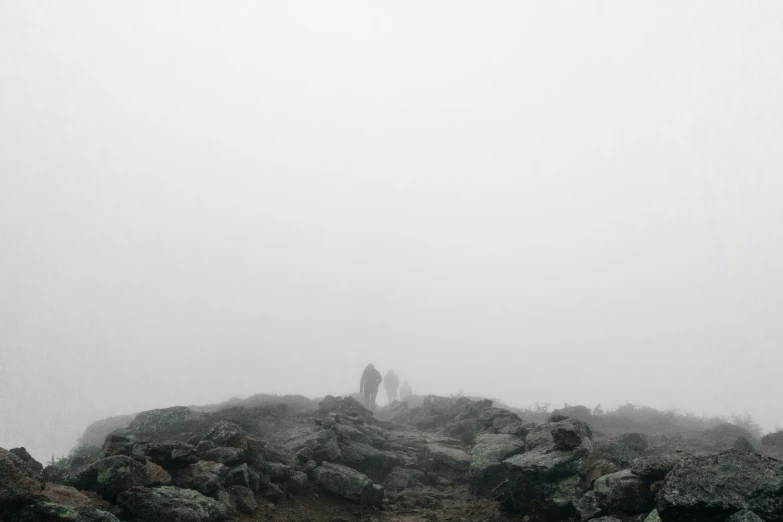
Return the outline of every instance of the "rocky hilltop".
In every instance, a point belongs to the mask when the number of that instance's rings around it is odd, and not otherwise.
[[[121,520],[152,522],[263,521],[489,521],[512,520],[543,521],[783,521],[783,461],[758,453],[758,443],[729,426],[700,440],[652,436],[639,432],[604,434],[574,412],[556,412],[534,422],[489,401],[429,396],[413,407],[398,402],[371,415],[353,397],[327,397],[311,404],[300,402],[294,408],[268,400],[222,408],[177,407],[140,413],[132,418],[97,425],[112,428],[99,451],[44,468],[22,448],[0,449],[0,520],[11,522],[45,521],[110,522]],[[773,448],[783,443],[774,436],[766,441]],[[95,425],[87,438],[96,438]]]

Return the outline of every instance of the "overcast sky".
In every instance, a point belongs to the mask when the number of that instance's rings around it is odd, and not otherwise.
[[[67,453],[87,423],[104,416],[179,404],[205,403],[261,392],[318,395],[356,391],[362,368],[372,360],[383,373],[391,367],[418,392],[481,394],[518,406],[542,402],[613,406],[627,401],[709,415],[749,412],[767,431],[783,421],[783,145],[783,4],[777,1],[401,1],[390,2],[0,1],[0,447],[26,445],[40,459]]]

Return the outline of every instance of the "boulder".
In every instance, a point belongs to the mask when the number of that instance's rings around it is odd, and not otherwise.
[[[742,451],[755,452],[755,449],[753,445],[746,437],[741,436],[736,438],[733,444],[733,449]]]
[[[471,451],[469,471],[468,475],[470,488],[473,493],[485,495],[490,493],[499,485],[507,480],[507,473],[502,461],[525,450],[525,442],[523,438],[512,435],[502,434],[492,434],[486,433],[476,436],[476,442]]]
[[[324,461],[328,461],[332,462],[337,461],[342,457],[336,433],[330,429],[318,429],[300,434],[286,442],[285,448],[294,453],[301,463],[312,459],[319,464]]]
[[[231,469],[225,477],[224,482],[227,485],[235,485],[244,486],[249,488],[251,484],[250,470],[247,464],[242,464]]]
[[[161,466],[151,461],[147,461],[146,466],[149,479],[145,485],[150,486],[159,486],[172,484],[172,476]]]
[[[231,502],[238,512],[246,514],[253,514],[258,508],[258,504],[252,491],[247,487],[239,485],[232,485],[229,489],[229,493],[231,498]]]
[[[398,468],[394,468],[387,478],[385,484],[386,488],[392,491],[400,491],[406,489],[424,485],[428,483],[429,481],[425,473],[416,469]]]
[[[228,506],[191,489],[183,489],[171,486],[164,486],[157,488],[134,487],[120,494],[117,499],[118,504],[124,507],[138,520],[146,522],[210,522],[224,520],[228,514]]]
[[[592,459],[588,458],[583,469],[580,473],[584,476],[585,484],[591,485],[599,478],[606,475],[620,471],[620,467],[614,462],[605,458]]]
[[[6,518],[2,518],[7,522],[119,522],[118,518],[109,512],[90,507],[77,507],[47,502],[41,502],[26,506],[21,509],[10,514]]]
[[[326,396],[318,405],[319,413],[323,414],[336,413],[368,418],[372,418],[372,413],[368,410],[358,401],[352,397],[342,397]]]
[[[23,461],[31,471],[35,474],[41,473],[43,469],[43,465],[34,459],[24,447],[14,448],[9,451]]]
[[[576,515],[575,502],[583,496],[585,485],[578,471],[584,467],[585,458],[592,450],[591,431],[583,421],[568,418],[560,421],[546,423],[535,428],[526,439],[526,452],[515,455],[503,461],[508,477],[508,482],[503,492],[498,492],[500,499],[507,509],[549,519],[565,519]]]
[[[145,446],[142,451],[145,456],[165,469],[171,472],[178,469],[197,462],[199,460],[195,446],[183,442],[175,441],[163,441],[165,442],[150,443]]]
[[[586,493],[575,505],[580,514],[582,520],[587,520],[597,515],[622,513],[627,515],[648,513],[654,508],[655,496],[650,487],[654,479],[635,475],[629,469],[602,476],[595,481],[593,490]]]
[[[663,520],[675,522],[697,519],[704,521],[723,520],[740,510],[750,510],[768,522],[783,522],[783,462],[753,453],[733,450],[714,455],[690,457],[677,464],[666,477],[665,484],[658,494],[656,507]]]
[[[69,486],[59,484],[47,483],[43,491],[43,494],[47,502],[68,506],[77,507],[91,507],[107,511],[111,510],[111,505],[95,493],[81,491]]]
[[[113,501],[119,493],[134,486],[146,486],[153,485],[159,477],[153,477],[146,463],[127,456],[118,455],[101,459],[73,478],[73,485],[78,488],[97,492],[108,500]]]
[[[427,444],[426,471],[441,475],[451,480],[463,481],[467,481],[471,462],[471,458],[469,454],[463,450],[443,443],[432,442]]]
[[[134,440],[159,440],[174,439],[181,437],[197,428],[206,419],[206,415],[183,406],[152,410],[140,413],[134,419],[127,427],[115,431],[114,434],[122,435]]]
[[[630,469],[634,474],[645,477],[649,477],[657,479],[663,479],[675,465],[685,458],[685,455],[681,453],[660,453],[662,454],[650,455],[636,458],[632,460]]]
[[[42,484],[24,460],[7,450],[0,448],[0,507],[30,504],[38,500],[43,500],[42,489]]]
[[[384,497],[384,490],[383,486],[374,482],[365,475],[357,471],[342,465],[325,462],[311,472],[311,477],[316,484],[324,490],[337,496],[366,505],[379,505]]]
[[[394,453],[379,450],[365,443],[351,441],[340,445],[341,458],[339,460],[340,463],[366,474],[372,478],[378,480],[383,480],[391,471],[396,466],[400,463],[397,457]]]
[[[218,490],[222,489],[222,483],[229,472],[229,468],[222,464],[217,462],[207,461],[200,461],[184,468],[174,476],[173,483],[175,486],[193,489],[205,495],[214,496]]]
[[[753,512],[748,510],[743,510],[734,514],[727,518],[725,522],[765,522]]]
[[[619,443],[636,452],[643,452],[649,448],[649,440],[646,434],[640,433],[625,433],[619,436]]]
[[[242,449],[247,451],[248,445],[248,441],[241,428],[234,423],[226,421],[220,421],[210,427],[208,431],[202,436],[201,440],[210,442],[217,447],[222,446]]]
[[[200,456],[202,460],[217,462],[227,465],[232,465],[239,464],[246,461],[246,451],[240,448],[228,447],[215,447],[202,453]]]

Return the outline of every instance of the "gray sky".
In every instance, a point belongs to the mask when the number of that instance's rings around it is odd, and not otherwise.
[[[39,458],[66,453],[88,421],[159,406],[210,402],[259,392],[317,394],[353,392],[366,362],[394,369],[419,392],[483,394],[520,406],[541,402],[613,406],[628,401],[710,415],[749,412],[768,430],[782,422],[783,262],[783,4],[777,1],[395,2],[0,1],[0,446],[27,445]]]

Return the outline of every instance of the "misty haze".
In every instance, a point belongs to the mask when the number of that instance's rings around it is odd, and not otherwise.
[[[168,438],[195,445],[212,422],[231,422],[249,436],[279,437],[306,464],[289,426],[344,407],[372,423],[392,423],[461,441],[449,447],[475,457],[479,430],[467,437],[450,423],[500,409],[525,427],[524,434],[494,422],[490,434],[528,438],[531,427],[570,422],[589,427],[592,448],[637,432],[652,449],[677,442],[687,454],[721,455],[745,439],[767,464],[783,457],[783,204],[783,4],[774,1],[662,2],[255,2],[20,2],[0,0],[0,448],[25,448],[33,459],[75,472],[98,458],[113,429],[135,443],[163,436],[138,428],[142,411],[183,406],[203,424],[165,432]],[[387,489],[383,506],[406,506],[392,496],[387,474],[352,466]],[[531,514],[535,509],[508,492],[506,511]],[[129,501],[98,491],[107,501],[143,520]],[[587,516],[576,501],[547,518]],[[608,450],[618,473],[643,453],[620,457]],[[322,489],[321,461],[317,470],[294,467]],[[376,405],[365,401],[366,387],[377,387]],[[363,374],[370,363],[377,369],[380,384]]]

